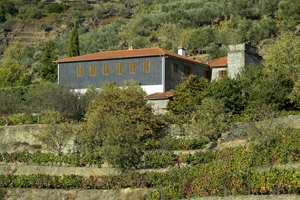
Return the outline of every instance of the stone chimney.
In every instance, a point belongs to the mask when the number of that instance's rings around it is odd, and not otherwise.
[[[185,52],[186,48],[181,44],[177,47],[178,51],[178,54],[184,56],[185,56]]]

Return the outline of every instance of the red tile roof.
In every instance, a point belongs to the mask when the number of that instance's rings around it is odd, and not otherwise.
[[[203,63],[204,64],[208,64],[208,62],[206,62],[195,57],[188,57],[194,60],[198,60],[196,61]]]
[[[211,61],[208,63],[211,67],[216,66],[225,66],[227,63],[227,57],[221,57],[223,58],[218,58],[212,61]]]
[[[155,93],[145,96],[143,97],[147,99],[158,98],[168,98],[173,97],[173,93],[168,91],[163,93],[159,92]]]
[[[102,52],[84,55],[70,58],[61,59],[54,61],[54,62],[58,63],[63,62],[82,61],[91,60],[112,59],[119,58],[138,57],[162,55],[165,55],[178,58],[181,59],[199,64],[206,65],[209,67],[209,65],[205,63],[205,62],[198,59],[194,59],[183,56],[161,48],[157,47],[158,48],[150,48],[140,49],[126,50],[112,51]]]

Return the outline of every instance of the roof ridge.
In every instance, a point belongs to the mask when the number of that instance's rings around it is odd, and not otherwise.
[[[164,54],[166,54],[164,49],[163,49],[159,47],[155,47],[157,48]]]

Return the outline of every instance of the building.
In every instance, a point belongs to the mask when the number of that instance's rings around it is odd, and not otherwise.
[[[209,64],[212,70],[212,80],[213,80],[224,77],[224,76],[235,77],[239,72],[242,68],[250,64],[250,63],[259,64],[262,62],[262,58],[263,57],[258,54],[258,49],[249,45],[245,44],[239,44],[235,45],[228,45],[228,52],[227,57],[219,58],[209,62],[208,64]]]
[[[208,63],[195,58],[189,58],[185,56],[185,49],[182,44],[178,48],[178,54],[156,47],[158,48],[135,49],[131,47],[127,50],[113,51],[103,52],[62,59],[54,61],[58,66],[58,80],[60,84],[69,84],[77,91],[84,92],[89,84],[99,87],[103,86],[105,82],[113,82],[118,85],[122,86],[125,80],[134,80],[139,82],[147,94],[162,93],[175,89],[175,86],[184,81],[186,76],[193,74],[198,76],[199,78],[204,77],[211,81],[211,69]]]

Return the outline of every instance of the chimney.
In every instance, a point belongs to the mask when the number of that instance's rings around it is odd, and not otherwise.
[[[131,46],[127,49],[129,50],[133,50],[136,49],[132,46]]]
[[[177,47],[178,51],[178,54],[184,56],[185,56],[185,52],[186,48],[181,44]]]

